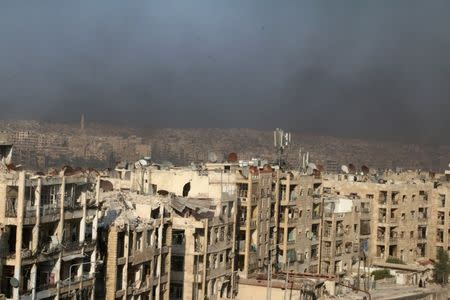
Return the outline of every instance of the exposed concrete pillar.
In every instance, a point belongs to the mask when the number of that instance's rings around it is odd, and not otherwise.
[[[126,229],[124,240],[124,255],[126,259],[123,270],[122,277],[122,287],[126,290],[127,288],[127,282],[129,257],[130,249],[132,249],[132,245],[130,242],[130,237],[133,233],[134,232],[130,231],[129,224],[127,224],[125,231]],[[126,298],[127,293],[125,292],[123,299],[127,299]]]
[[[96,193],[95,197],[96,202],[95,202],[97,206],[99,205],[100,193],[100,176],[97,176],[96,185]]]
[[[60,244],[63,240],[64,236],[64,219],[65,213],[64,215],[65,195],[65,177],[63,174],[62,178],[60,190],[60,215],[58,227],[58,240]],[[57,297],[59,300],[60,290],[60,273],[62,261],[62,252],[60,251],[58,260],[57,261],[54,268],[55,280],[57,283]]]
[[[85,240],[86,228],[86,220],[87,212],[86,195],[86,191],[83,191],[81,195],[81,203],[83,212],[82,213],[82,217],[80,221],[80,226],[79,237],[80,245],[82,242],[83,244]]]
[[[208,250],[208,245],[209,225],[209,221],[207,218],[204,223],[205,241],[205,247],[203,247],[203,257],[204,255],[203,263],[204,267],[202,277],[202,288],[200,296],[199,294],[199,299],[205,299],[206,295],[206,262],[209,258],[207,254]]]
[[[33,264],[32,268],[31,269],[30,275],[30,279],[32,286],[32,290],[31,299],[34,300],[36,299],[36,290],[37,272],[37,264]]]
[[[64,215],[65,195],[65,176],[63,176],[62,179],[60,190],[60,216],[58,230],[58,238],[61,243],[63,241],[64,227]]]
[[[185,276],[183,284],[183,299],[193,299],[194,291],[197,291],[198,285],[198,278],[197,274],[199,273],[198,264],[195,253],[195,228],[191,225],[187,225],[184,231],[185,237],[185,245],[184,266]],[[189,274],[193,274],[192,281],[189,277]],[[193,250],[192,255],[189,251],[189,248]],[[196,282],[197,286],[193,286]]]
[[[108,251],[108,257],[105,262],[106,264],[106,270],[109,270],[106,274],[106,299],[115,299],[115,294],[117,283],[117,258],[118,253],[114,250],[119,248],[117,245],[118,241],[118,232],[116,226],[111,226],[108,231],[108,239],[107,243],[108,249],[111,249],[113,251]],[[92,262],[92,257],[91,260]]]
[[[157,284],[155,293],[154,298],[156,300],[160,300],[161,279],[162,273],[161,275],[162,256],[162,252],[161,254],[162,249],[163,231],[163,217],[164,213],[163,208],[164,207],[160,206],[160,225],[158,229],[158,243],[157,247],[160,251],[160,253],[157,257],[157,268],[158,284]]]
[[[33,233],[32,246],[32,251],[34,254],[37,250],[39,242],[39,237],[40,217],[41,195],[42,183],[42,179],[38,177],[37,184],[35,191],[35,200],[36,218],[36,222],[33,228],[32,235]]]
[[[21,269],[22,257],[21,252],[22,248],[23,228],[24,207],[25,203],[25,172],[23,171],[19,173],[18,189],[17,210],[17,214],[16,218],[17,222],[16,231],[16,246],[14,276],[17,280],[21,281]],[[19,300],[19,290],[21,283],[19,287],[13,288],[13,300]]]
[[[245,247],[244,252],[245,250],[244,263],[244,271],[243,269],[244,277],[246,278],[248,277],[250,258],[250,248],[251,236],[250,227],[252,216],[252,208],[253,210],[252,201],[252,188],[253,190],[252,181],[252,174],[253,173],[249,172],[248,186],[247,193],[247,206],[246,226],[245,243]]]

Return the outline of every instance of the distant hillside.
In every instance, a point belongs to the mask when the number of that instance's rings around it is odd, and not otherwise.
[[[273,136],[272,131],[262,131],[250,129],[178,129],[174,128],[154,129],[140,129],[120,127],[106,124],[86,124],[86,130],[81,134],[79,124],[63,124],[32,121],[0,121],[2,131],[7,132],[13,140],[18,140],[19,132],[29,131],[31,136],[40,135],[40,139],[31,139],[18,143],[16,148],[21,154],[22,163],[41,166],[33,160],[45,151],[45,146],[36,153],[29,154],[35,142],[42,147],[42,140],[58,137],[62,140],[55,151],[60,151],[65,155],[54,155],[47,153],[44,160],[45,166],[68,163],[95,164],[96,167],[108,167],[115,161],[123,159],[132,160],[146,153],[147,144],[154,159],[159,161],[168,160],[176,164],[185,164],[195,161],[205,161],[209,151],[225,157],[229,152],[236,152],[241,160],[255,157],[274,159]],[[363,164],[379,168],[392,168],[396,167],[430,169],[441,171],[450,163],[450,146],[429,146],[362,140],[293,133],[293,143],[286,153],[291,166],[298,166],[298,153],[300,148],[311,153],[311,160],[325,165],[327,160],[332,160],[340,164],[352,163],[358,166]]]

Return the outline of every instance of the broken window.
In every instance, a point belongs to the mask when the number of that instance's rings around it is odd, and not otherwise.
[[[142,238],[143,240],[142,232],[138,232],[136,235],[136,251],[142,251],[143,247]]]
[[[7,186],[6,195],[6,217],[16,217],[17,215],[17,205],[18,191],[18,187],[16,186]]]
[[[191,188],[191,183],[189,182],[187,183],[183,186],[183,190],[182,195],[184,197],[188,197],[189,192]]]
[[[34,186],[26,186],[25,189],[25,197],[26,205],[27,207],[31,207],[35,205],[35,190],[36,190]]]

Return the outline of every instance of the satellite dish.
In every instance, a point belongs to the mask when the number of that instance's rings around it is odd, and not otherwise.
[[[348,166],[348,168],[350,173],[355,173],[356,172],[356,168],[351,162]]]
[[[208,161],[212,163],[216,163],[218,159],[217,154],[214,152],[209,152],[208,155]]]
[[[363,165],[361,168],[361,170],[363,174],[364,175],[365,175],[369,174],[370,170],[367,166]]]
[[[143,166],[147,166],[148,165],[148,161],[145,159],[140,159],[139,162],[140,165]]]
[[[313,170],[317,169],[317,166],[313,163],[308,163],[308,168],[312,169]]]
[[[236,163],[238,161],[238,157],[236,153],[233,152],[231,153],[227,156],[227,161],[230,163]]]
[[[15,288],[18,288],[19,286],[19,282],[16,278],[12,277],[10,280],[10,285]]]
[[[314,169],[308,167],[306,171],[307,175],[313,175],[314,173]]]
[[[347,166],[346,165],[342,165],[341,168],[342,172],[346,174],[350,173],[349,172],[349,170]]]

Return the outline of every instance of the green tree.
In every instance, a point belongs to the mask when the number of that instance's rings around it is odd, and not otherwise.
[[[448,283],[448,278],[450,274],[450,264],[449,257],[448,253],[441,248],[439,248],[438,250],[437,257],[437,261],[435,262],[434,269],[434,273],[433,275],[435,283],[446,284]]]

